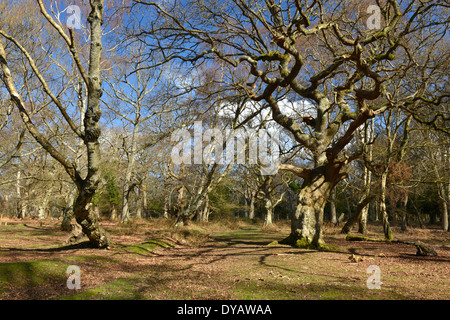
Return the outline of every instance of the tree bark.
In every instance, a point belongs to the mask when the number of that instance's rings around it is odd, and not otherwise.
[[[438,188],[439,200],[441,215],[441,219],[443,230],[448,231],[449,231],[448,210],[447,199],[446,189],[444,183],[437,183]]]
[[[362,214],[364,209],[368,208],[368,205],[370,202],[374,197],[374,196],[365,195],[359,202],[356,208],[356,210],[355,214],[351,216],[344,226],[341,231],[341,233],[348,234],[351,230],[351,229],[356,222],[360,221],[361,217]]]
[[[72,230],[71,221],[72,223],[73,214],[73,210],[74,202],[76,194],[76,186],[73,186],[67,195],[65,201],[65,207],[63,210],[63,217],[61,225],[61,230],[64,231],[70,231]]]
[[[209,220],[210,209],[209,204],[209,198],[208,193],[205,198],[205,201],[203,211],[203,221],[208,222]]]
[[[268,226],[273,224],[273,214],[274,210],[273,203],[271,198],[266,198],[265,207],[266,210],[265,215],[264,226]]]
[[[21,177],[21,173],[20,168],[17,173],[16,191],[18,199],[17,206],[17,217],[20,219],[24,219],[26,215],[26,210],[27,206],[26,203],[23,198],[24,198],[22,190],[21,191],[22,186],[20,185]]]
[[[200,190],[198,191],[179,214],[175,225],[176,227],[180,225],[181,223],[185,226],[186,226],[190,223],[189,222],[193,217],[200,209],[204,201],[206,194],[206,190]]]
[[[206,222],[209,220],[209,214],[210,210],[209,205],[209,197],[210,196],[206,195],[203,200],[201,205],[197,213],[197,221]]]
[[[186,194],[186,190],[184,186],[181,186],[178,191],[177,200],[177,205],[176,203],[177,211],[177,215],[180,216],[183,212],[186,206],[187,202]],[[184,225],[185,224],[184,221],[183,221]]]
[[[381,190],[380,201],[380,209],[382,217],[384,235],[386,240],[393,240],[393,236],[390,227],[386,205],[386,191],[387,179],[388,171],[386,168],[381,175],[381,185],[380,192]]]
[[[123,188],[123,198],[122,205],[121,222],[124,223],[129,222],[130,219],[129,204],[131,189],[132,188],[128,182],[129,181],[125,181]]]
[[[74,208],[74,215],[77,223],[81,225],[83,231],[89,239],[93,246],[100,248],[108,247],[111,243],[109,236],[105,230],[100,226],[98,220],[98,216],[92,203],[92,199],[94,195],[94,193],[82,190],[78,196],[75,201]]]
[[[379,215],[380,217],[380,209],[381,207],[379,197],[377,197],[377,199],[375,201],[375,221],[379,221],[380,220]]]
[[[147,218],[149,217],[147,207],[148,207],[147,192],[147,184],[146,180],[144,180],[141,185],[141,195],[142,197],[141,206],[143,214],[144,217]]]
[[[141,188],[138,188],[138,196],[136,206],[136,219],[142,219],[142,200],[143,202],[142,196],[142,192]]]
[[[402,200],[400,204],[401,220],[401,229],[402,231],[406,231],[408,226],[408,215],[407,208],[408,198],[409,200],[408,194],[406,194],[405,199]]]
[[[374,121],[372,118],[370,121],[370,127],[368,122],[364,126],[364,131],[362,137],[363,146],[366,151],[367,149],[367,160],[371,162],[372,160],[373,146],[371,143],[373,142],[374,126]],[[366,164],[364,166],[363,185],[364,183],[364,197],[368,198],[371,191],[372,176],[372,172],[368,168]],[[367,223],[369,208],[369,203],[361,209],[361,214],[359,220],[359,228],[358,232],[362,234],[367,234]]]
[[[41,220],[46,218],[48,209],[48,204],[52,189],[52,187],[49,187],[51,188],[45,190],[42,200],[38,207],[38,219]]]
[[[251,191],[250,196],[249,213],[248,215],[249,219],[253,220],[255,217],[255,205],[256,195],[256,191]]]
[[[305,179],[299,193],[299,202],[295,212],[291,218],[291,233],[287,238],[281,241],[281,243],[302,247],[314,247],[319,248],[324,244],[323,237],[323,229],[322,231],[324,208],[327,200],[331,192],[335,185],[340,179],[339,175],[335,172],[331,174],[325,174],[316,169],[319,173],[312,175],[309,179]],[[322,169],[326,166],[317,169]]]
[[[370,201],[374,198],[370,196],[371,188],[371,174],[369,170],[365,167],[364,170],[364,192],[363,197],[364,199],[360,202],[363,206],[361,208],[357,207],[357,211],[355,214],[357,217],[359,223],[359,227],[358,232],[362,234],[366,234],[367,232],[367,223]]]
[[[117,205],[115,204],[113,204],[111,208],[110,216],[110,220],[114,220],[113,221],[117,220]]]
[[[168,219],[169,217],[169,200],[170,194],[166,194],[164,197],[164,203],[163,218]]]
[[[448,186],[449,189],[446,189],[445,183],[441,182],[436,182],[437,189],[438,191],[439,205],[441,213],[441,220],[442,226],[444,231],[449,231],[449,223],[448,218],[449,220],[448,214],[449,206],[448,202],[450,199],[450,183]],[[436,179],[440,180],[441,178],[436,161],[437,161],[434,156],[432,156],[433,162],[434,160],[433,167],[436,177]]]
[[[368,203],[361,211],[358,227],[358,233],[365,234],[367,234],[367,222],[369,209],[370,203]]]
[[[347,214],[349,219],[353,216],[350,204],[349,197],[345,197],[347,209]]]
[[[446,221],[447,231],[450,231],[449,221],[450,217],[449,218],[450,204],[450,184],[447,184],[446,200],[447,208],[447,212],[446,216],[447,222]],[[445,227],[445,224],[444,225]],[[444,229],[445,231],[445,228]]]
[[[264,188],[265,198],[266,202],[265,203],[265,207],[266,211],[265,216],[264,226],[268,226],[272,224],[273,224],[275,208],[283,199],[284,196],[286,192],[283,192],[277,200],[274,200],[274,196],[273,193],[276,192],[275,189],[270,188],[270,185],[268,188]]]
[[[134,126],[131,138],[131,149],[128,153],[128,160],[123,189],[123,201],[121,221],[124,222],[128,222],[130,218],[129,206],[130,198],[130,194],[134,186],[131,181],[135,164],[135,160],[137,147],[136,136],[138,132],[139,126],[138,121]]]
[[[333,188],[333,190],[331,193],[330,201],[330,205],[331,223],[334,225],[338,224],[337,223],[336,202],[336,188]]]

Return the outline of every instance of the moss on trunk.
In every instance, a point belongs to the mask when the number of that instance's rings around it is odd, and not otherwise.
[[[392,241],[392,239],[389,240],[385,239],[379,239],[371,238],[363,236],[355,235],[347,235],[346,238],[347,241],[364,241],[381,242]]]
[[[320,243],[315,243],[311,240],[306,237],[302,237],[302,236],[291,233],[289,236],[279,242],[279,244],[289,245],[295,247],[295,248],[312,249],[319,249],[326,244],[322,241],[318,242]]]

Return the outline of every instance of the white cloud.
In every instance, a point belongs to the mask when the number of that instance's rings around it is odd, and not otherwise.
[[[303,116],[309,116],[316,117],[316,107],[308,101],[304,100],[295,101],[293,102],[287,99],[283,99],[278,102],[278,105],[282,113],[289,117],[294,119]],[[238,122],[242,122],[253,113],[263,108],[260,114],[250,121],[250,126],[257,126],[261,121],[266,119],[270,120],[271,118],[269,114],[271,110],[270,108],[259,102],[252,101],[248,101],[243,107],[238,118]],[[234,118],[238,109],[238,105],[229,103],[223,103],[219,112],[219,116],[226,118]]]

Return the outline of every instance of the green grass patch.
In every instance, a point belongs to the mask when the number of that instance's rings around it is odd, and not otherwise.
[[[92,289],[66,296],[61,298],[61,300],[89,300],[93,299],[98,300],[128,300],[141,299],[142,297],[139,292],[136,292],[136,279],[132,277],[128,278],[124,278],[113,281]]]
[[[5,291],[6,288],[21,287],[33,287],[41,285],[50,281],[65,280],[65,273],[68,266],[66,264],[59,262],[47,260],[34,260],[24,262],[6,263],[0,264],[0,290]]]
[[[264,281],[256,279],[256,280],[243,281],[239,283],[236,287],[234,291],[235,298],[245,300],[278,300],[291,299],[293,291],[291,290],[290,286],[282,283]]]
[[[139,244],[135,244],[122,247],[121,249],[124,250],[129,253],[141,255],[149,255],[153,253],[156,249],[161,248],[169,248],[174,247],[174,245],[168,242],[161,239],[151,239]]]
[[[215,235],[213,239],[220,241],[229,241],[233,242],[234,241],[263,242],[267,242],[267,245],[271,243],[275,246],[274,237],[273,233],[262,232],[260,227],[256,226],[248,226],[246,227],[242,227],[238,230],[229,232],[221,233]]]

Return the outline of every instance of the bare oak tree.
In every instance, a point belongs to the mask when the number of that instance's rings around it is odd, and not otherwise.
[[[379,28],[373,29],[367,21],[372,18],[367,12],[368,3],[357,1],[318,1],[294,0],[282,1],[272,0],[260,1],[226,0],[218,3],[214,0],[170,2],[135,0],[134,12],[138,15],[148,14],[156,19],[148,23],[143,23],[134,35],[146,43],[149,56],[155,52],[163,53],[164,59],[161,63],[177,60],[187,64],[205,67],[209,65],[220,64],[224,73],[221,90],[228,90],[243,100],[264,101],[270,109],[273,120],[292,134],[293,141],[307,151],[311,161],[297,165],[282,164],[280,168],[291,171],[303,180],[296,212],[293,216],[291,235],[284,241],[291,244],[304,243],[320,246],[323,242],[322,229],[324,206],[335,185],[346,176],[347,165],[360,154],[347,154],[346,149],[360,126],[386,110],[396,108],[408,108],[419,102],[438,106],[448,95],[434,96],[422,87],[404,87],[399,91],[390,91],[389,85],[391,81],[414,69],[418,65],[414,58],[415,40],[425,32],[427,36],[420,44],[440,42],[446,33],[448,5],[434,1],[401,1],[391,0],[379,2]],[[314,106],[314,113],[292,117],[284,111],[279,102],[283,97],[295,101],[306,100]],[[434,63],[431,59],[424,64]]]

